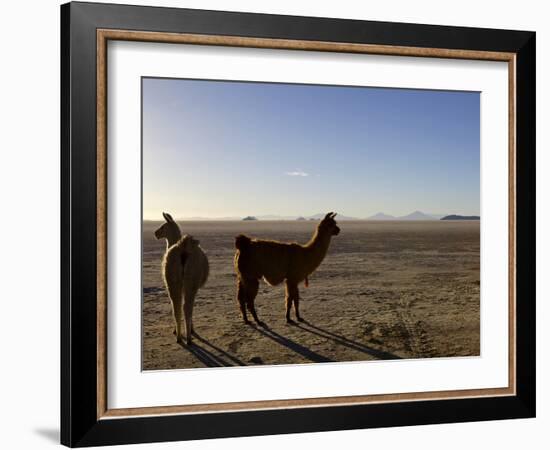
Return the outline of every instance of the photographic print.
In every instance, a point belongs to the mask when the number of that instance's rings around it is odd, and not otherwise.
[[[480,356],[480,92],[475,92],[143,77],[142,82],[142,284],[142,370],[151,370]]]

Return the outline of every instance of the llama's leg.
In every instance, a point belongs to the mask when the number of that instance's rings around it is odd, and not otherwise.
[[[196,293],[196,289],[185,289],[184,298],[184,304],[183,306],[185,322],[186,332],[186,342],[189,346],[192,342],[192,330],[193,332],[192,316],[194,304]]]
[[[175,333],[177,342],[180,343],[182,342],[182,303],[183,303],[181,298],[176,301],[172,301],[173,314],[175,323]]]
[[[174,321],[175,326],[174,333],[177,339],[177,342],[181,342],[182,334],[181,330],[182,310],[182,292],[181,283],[178,279],[168,286],[168,291],[171,302]]]
[[[261,326],[266,326],[263,322],[259,320],[255,309],[254,302],[258,292],[259,286],[259,281],[256,279],[248,279],[245,284],[246,288],[246,303],[248,310],[252,315],[256,323]]]
[[[292,323],[292,319],[290,317],[290,312],[292,304],[294,304],[295,311],[298,321],[303,321],[300,315],[299,310],[299,292],[297,284],[286,281],[286,319],[288,323]]]
[[[295,290],[293,298],[294,307],[297,320],[302,323],[304,320],[301,316],[299,310],[299,302],[300,300],[299,289],[297,285],[295,285]]]
[[[291,306],[292,308],[293,299],[291,295],[291,290],[288,281],[285,284],[285,297],[286,315],[286,319],[287,323],[293,323],[293,322],[290,316]]]
[[[246,287],[243,283],[239,278],[237,282],[238,287],[237,288],[237,298],[242,317],[245,324],[249,324],[250,323],[247,316],[246,307]]]

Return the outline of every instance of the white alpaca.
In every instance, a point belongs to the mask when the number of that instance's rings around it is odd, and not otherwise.
[[[183,309],[186,331],[186,343],[191,345],[193,328],[192,319],[193,308],[197,292],[206,283],[209,272],[209,266],[208,259],[199,245],[199,241],[188,235],[181,237],[181,232],[177,224],[169,214],[163,213],[166,222],[154,232],[157,239],[165,238],[167,242],[167,249],[163,258],[162,269],[165,286],[171,299],[175,328],[174,332],[178,343],[184,342],[181,328],[182,310],[182,294],[183,296]]]

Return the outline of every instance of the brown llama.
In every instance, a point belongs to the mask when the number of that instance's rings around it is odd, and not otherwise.
[[[235,240],[236,251],[234,261],[235,270],[237,274],[237,299],[244,322],[248,324],[247,308],[258,325],[265,326],[258,318],[254,304],[255,298],[258,292],[260,278],[264,279],[269,285],[276,286],[285,280],[286,321],[291,324],[290,311],[293,303],[297,321],[304,321],[299,312],[299,293],[298,284],[304,281],[308,287],[308,276],[314,272],[324,259],[329,247],[332,236],[338,235],[340,231],[334,218],[337,214],[332,212],[327,214],[317,227],[310,241],[304,245],[267,240],[252,239],[244,235],[237,236]]]

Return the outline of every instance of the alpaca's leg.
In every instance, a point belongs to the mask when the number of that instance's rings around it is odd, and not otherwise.
[[[252,315],[257,324],[261,326],[266,325],[260,321],[257,315],[254,304],[255,298],[257,295],[259,287],[259,281],[256,279],[249,279],[245,281],[246,291],[246,303],[248,310]]]
[[[246,287],[243,283],[239,278],[237,282],[238,285],[237,290],[237,298],[242,317],[245,324],[249,324],[249,321],[247,316],[246,307]]]
[[[192,342],[192,330],[193,332],[192,316],[194,304],[196,293],[196,289],[185,289],[183,310],[184,310],[185,325],[186,331],[186,342],[189,346]]]

